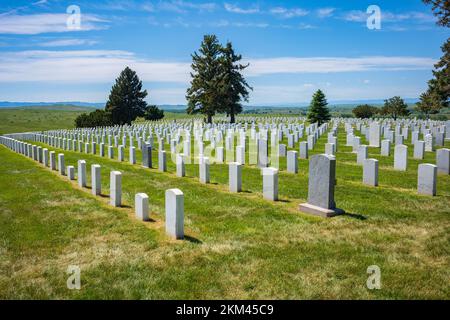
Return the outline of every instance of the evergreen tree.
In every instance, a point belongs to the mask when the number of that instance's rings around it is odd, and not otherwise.
[[[89,113],[84,113],[78,116],[75,120],[75,125],[77,128],[84,127],[111,126],[113,123],[112,124],[111,114],[107,113],[106,111],[98,109],[94,111]]]
[[[164,111],[160,109],[156,106],[155,105],[151,105],[147,107],[145,111],[144,118],[147,120],[159,120],[163,118],[164,118]]]
[[[440,99],[436,96],[436,92],[432,90],[428,89],[426,92],[422,93],[420,97],[420,101],[416,104],[416,108],[415,109],[419,112],[425,115],[427,119],[429,119],[429,115],[439,113],[440,109],[442,108],[442,104],[438,103]]]
[[[205,35],[198,53],[194,52],[192,56],[193,61],[191,65],[193,72],[191,72],[191,86],[187,90],[186,98],[188,102],[187,113],[192,114],[200,113],[206,115],[208,123],[212,123],[212,118],[221,107],[222,97],[219,89],[220,75],[220,62],[219,60],[222,48],[215,35]]]
[[[420,96],[420,101],[417,105],[416,109],[427,116],[427,119],[430,114],[438,113],[443,108],[449,107],[450,91],[450,70],[449,66],[450,58],[450,39],[449,37],[441,48],[444,54],[435,66],[435,70],[433,70],[433,79],[428,81],[428,90]],[[431,4],[433,13],[438,19],[437,24],[446,27],[450,27],[450,0],[423,0],[427,4]]]
[[[139,116],[143,116],[147,105],[144,99],[147,95],[147,90],[142,91],[142,83],[136,73],[127,66],[121,73],[117,79],[111,90],[108,101],[106,104],[105,110],[110,113],[114,124],[130,124]]]
[[[320,125],[330,120],[331,117],[327,106],[328,104],[324,93],[319,89],[314,93],[309,109],[307,117],[310,123],[314,123],[316,122]]]
[[[449,27],[450,25],[450,1],[448,0],[424,0],[422,1],[426,4],[431,4],[432,6],[432,10],[434,14],[438,19],[437,24],[445,27]]]
[[[232,46],[231,42],[228,42],[226,47],[222,48],[222,55],[220,59],[221,74],[220,79],[220,88],[222,95],[222,101],[221,112],[226,112],[227,116],[230,116],[230,122],[235,123],[235,115],[242,112],[242,106],[240,102],[242,100],[248,102],[249,92],[248,90],[253,90],[248,84],[241,72],[250,65],[243,65],[238,62],[242,59],[242,55],[236,55]]]
[[[385,101],[384,105],[381,111],[383,115],[387,115],[391,117],[395,120],[399,117],[402,116],[407,116],[411,113],[410,112],[407,105],[402,98],[398,96],[395,96],[391,98],[386,100]]]

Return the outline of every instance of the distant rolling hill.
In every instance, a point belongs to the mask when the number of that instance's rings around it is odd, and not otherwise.
[[[4,101],[0,101],[0,108],[5,108],[28,107],[59,107],[57,108],[66,107],[79,107],[95,109],[96,108],[104,108],[105,104],[103,103],[76,102],[16,102]]]
[[[5,107],[0,107],[0,110],[37,110],[56,111],[69,111],[90,112],[96,109],[95,108],[87,106],[64,105],[60,105],[57,104],[53,105],[43,106],[37,105],[27,106]]]
[[[0,101],[0,108],[23,107],[57,107],[59,109],[63,107],[82,107],[103,109],[106,103],[102,102],[96,103],[75,101],[61,102],[20,102]],[[380,105],[384,103],[384,100],[380,99],[373,99],[369,100],[328,100],[330,106],[344,108],[351,108],[357,105],[362,104]],[[244,105],[244,109],[271,108],[304,108],[309,106],[309,102],[300,102],[298,103],[272,104],[257,104]],[[157,106],[166,111],[182,111],[186,109],[186,104],[161,104]],[[409,104],[414,104],[419,100],[415,98],[404,98],[404,101]]]

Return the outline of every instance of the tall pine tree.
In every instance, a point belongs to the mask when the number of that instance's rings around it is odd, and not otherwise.
[[[429,114],[438,113],[443,108],[449,107],[450,91],[450,69],[449,65],[450,59],[450,39],[449,37],[441,48],[444,54],[435,66],[435,70],[433,70],[433,79],[428,81],[428,90],[420,96],[420,101],[417,105],[416,109],[428,117]],[[450,27],[450,1],[446,0],[423,0],[427,4],[431,4],[433,13],[438,19],[437,24],[444,27]]]
[[[186,98],[188,102],[187,113],[192,114],[200,113],[206,115],[208,123],[212,123],[212,118],[216,112],[220,110],[223,98],[219,89],[220,77],[220,57],[222,48],[215,35],[205,35],[198,53],[196,51],[192,56],[192,62],[191,67],[193,71],[191,74],[191,87],[187,89]]]
[[[449,107],[450,91],[450,39],[447,39],[446,43],[441,47],[444,54],[435,66],[435,70],[433,70],[433,74],[434,78],[428,81],[428,90],[420,96],[420,101],[417,105],[417,110],[428,116],[429,114],[438,113],[443,108]]]
[[[448,0],[423,0],[424,3],[428,5],[431,4],[433,13],[438,19],[437,24],[441,26],[448,27],[450,27],[450,1]]]
[[[314,93],[309,109],[307,117],[310,123],[314,123],[316,122],[320,125],[330,120],[331,117],[327,106],[328,104],[324,93],[319,89]]]
[[[147,91],[142,89],[142,83],[136,73],[127,66],[121,73],[117,79],[111,90],[108,101],[104,109],[111,114],[111,117],[114,124],[130,124],[139,116],[143,116],[146,110],[147,104],[144,99],[147,95]]]
[[[235,123],[235,115],[242,112],[241,100],[248,102],[249,92],[248,90],[253,90],[248,84],[241,72],[250,65],[248,64],[244,65],[239,63],[243,56],[236,54],[230,41],[226,45],[222,50],[222,55],[220,58],[221,73],[220,80],[220,88],[222,92],[222,106],[220,111],[226,113],[230,118],[231,123]]]

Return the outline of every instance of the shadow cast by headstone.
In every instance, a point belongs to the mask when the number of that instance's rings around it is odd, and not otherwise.
[[[132,208],[132,206],[128,205],[122,205],[124,204],[120,205],[120,208]]]
[[[369,218],[361,214],[356,213],[352,213],[346,212],[340,215],[341,216],[345,216],[356,219],[361,220],[366,220]]]
[[[101,194],[97,195],[103,198],[109,198],[109,195]]]
[[[202,241],[198,239],[191,236],[185,235],[184,237],[184,241],[185,240],[192,243],[198,244],[202,244]]]
[[[289,203],[292,201],[285,199],[279,199],[275,201],[285,203]]]

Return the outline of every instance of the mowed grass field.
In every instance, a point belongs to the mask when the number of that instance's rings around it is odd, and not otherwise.
[[[88,188],[81,189],[73,182],[23,156],[15,154],[0,145],[0,189],[0,298],[103,299],[119,298],[156,299],[233,299],[448,299],[450,295],[449,281],[450,277],[450,176],[438,175],[438,197],[421,196],[416,193],[417,167],[419,163],[435,163],[435,154],[427,152],[424,161],[413,160],[410,144],[408,172],[393,171],[393,157],[380,157],[379,149],[369,148],[369,156],[380,160],[379,187],[362,186],[362,167],[356,164],[356,156],[345,144],[345,132],[341,126],[338,137],[336,202],[347,214],[329,219],[308,216],[298,211],[298,205],[307,199],[308,160],[300,160],[298,175],[286,173],[285,158],[281,158],[279,185],[280,202],[262,200],[262,177],[258,168],[246,165],[243,171],[243,193],[233,194],[228,192],[228,169],[226,165],[211,165],[211,185],[201,185],[198,180],[198,164],[186,165],[186,178],[176,178],[174,164],[168,160],[168,173],[140,167],[141,153],[137,151],[138,164],[134,165],[89,154],[48,148],[65,154],[66,165],[75,165],[80,158],[87,161]],[[170,188],[180,188],[185,194],[185,241],[174,241],[164,235],[164,191]],[[108,206],[109,173],[112,169],[122,171],[123,207],[118,209]],[[142,191],[149,195],[152,222],[141,222],[134,219],[134,194]],[[102,198],[90,195],[90,167],[99,163],[102,167]],[[66,285],[68,265],[78,265],[81,269],[81,290],[69,290]],[[381,270],[381,290],[369,290],[366,286],[369,265],[378,265]],[[325,134],[318,142],[312,154],[324,152]],[[153,164],[157,167],[157,152],[153,153]],[[125,154],[128,161],[128,148]]]
[[[71,106],[49,106],[43,107],[39,106],[33,107],[0,108],[0,134],[19,132],[37,131],[44,130],[60,129],[73,128],[75,119],[79,115],[85,112],[89,112],[94,110],[96,108]]]
[[[83,113],[89,113],[96,109],[92,107],[86,107],[66,105],[56,105],[54,106],[34,106],[26,107],[4,108],[0,108],[0,134],[23,132],[48,130],[59,129],[70,129],[75,127],[74,122],[77,116]],[[165,119],[175,119],[185,117],[187,115],[183,113],[165,112]]]

